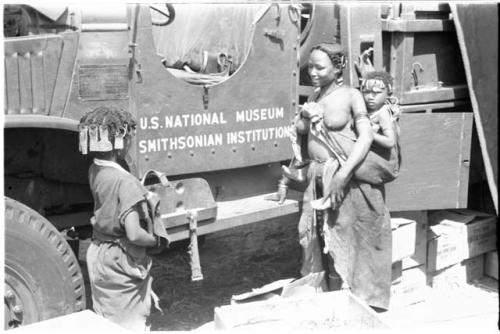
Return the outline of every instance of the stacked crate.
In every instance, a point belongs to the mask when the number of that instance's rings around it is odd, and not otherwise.
[[[427,240],[426,236],[427,226],[427,211],[407,211],[405,212],[391,212],[391,221],[394,225],[399,223],[399,227],[393,231],[393,280],[391,290],[391,297],[390,308],[393,309],[417,303],[425,300],[428,290],[426,283],[426,260]],[[404,224],[404,222],[412,222],[412,224]],[[413,231],[409,230],[411,225]]]
[[[440,210],[429,215],[428,247],[427,264],[427,275],[428,285],[436,289],[458,287],[475,281],[483,277],[485,273],[498,279],[498,260],[496,250],[496,216],[470,210]]]
[[[382,6],[382,67],[391,74],[394,79],[393,92],[401,107],[401,136],[403,160],[401,178],[409,176],[404,175],[407,164],[414,162],[416,152],[423,152],[419,149],[405,144],[425,141],[425,137],[407,142],[404,124],[420,116],[416,114],[426,113],[429,129],[443,117],[448,119],[434,131],[450,131],[444,126],[451,121],[465,118],[472,112],[463,62],[449,5],[444,3],[419,3],[406,2]],[[435,276],[437,269],[433,267],[436,259],[426,253],[432,249],[435,240],[427,237],[430,222],[426,211],[415,211],[411,212],[392,212],[391,216],[412,219],[417,222],[417,231],[415,239],[415,253],[402,261],[400,266],[393,266],[394,271],[401,267],[401,280],[393,283],[392,308],[407,305],[424,300],[431,284],[444,276]],[[469,169],[461,169],[469,161],[471,134],[468,132],[459,149],[447,142],[449,152],[463,152],[458,158],[451,157],[445,161],[455,161],[447,165],[441,165],[429,160],[423,177],[433,179],[432,171],[439,168],[451,171],[459,165],[458,173],[450,174],[450,179],[434,177],[436,184],[443,184],[448,181],[461,185],[469,183]],[[397,202],[397,198],[387,204],[400,210],[420,208],[424,210],[437,210],[446,207],[442,199],[448,196],[441,194],[429,202],[427,198],[418,197],[418,191],[412,196],[414,203]],[[484,262],[479,259],[464,258],[448,265],[458,265],[454,270],[458,272],[468,268],[470,272],[483,273]],[[458,190],[457,206],[467,206],[467,186]],[[428,146],[431,151],[438,145],[445,145],[442,141]],[[388,196],[394,190],[388,184]],[[468,260],[459,269],[460,261]],[[426,156],[419,156],[418,159],[425,160]],[[420,175],[411,175],[414,180]]]

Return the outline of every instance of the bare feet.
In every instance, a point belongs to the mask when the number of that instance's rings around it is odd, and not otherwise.
[[[279,205],[283,204],[286,198],[287,192],[287,186],[283,185],[279,185],[278,187],[278,191],[263,198],[266,200],[275,201],[277,201]]]

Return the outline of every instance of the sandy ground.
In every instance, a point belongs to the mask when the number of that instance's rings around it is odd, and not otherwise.
[[[164,314],[154,310],[151,316],[151,330],[192,330],[214,320],[214,307],[229,304],[232,295],[239,294],[280,279],[299,277],[301,253],[297,232],[298,215],[288,216],[230,229],[207,236],[200,246],[200,254],[203,277],[202,281],[192,282],[186,245],[178,245],[160,256],[156,256],[153,261],[152,275],[154,279],[153,288],[159,297]],[[87,294],[88,308],[91,308],[89,288],[87,283]],[[86,277],[86,267],[81,267],[84,272]]]
[[[243,293],[280,279],[291,278],[298,278],[301,260],[301,251],[298,241],[297,229],[298,215],[289,216],[227,230],[206,236],[200,247],[201,264],[204,280],[196,282],[192,282],[186,245],[177,245],[162,255],[154,258],[152,273],[154,278],[153,287],[160,298],[164,314],[154,311],[151,316],[151,331],[191,330],[213,321],[215,307],[229,304],[232,295]],[[485,276],[477,285],[470,285],[451,291],[443,291],[433,292],[427,301],[380,314],[384,322],[394,329],[438,329],[481,328],[490,331],[498,332],[498,281]],[[91,308],[90,290],[86,281],[88,308]],[[83,264],[82,269],[86,277],[86,269]]]

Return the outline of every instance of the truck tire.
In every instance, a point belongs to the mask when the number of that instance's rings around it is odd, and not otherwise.
[[[23,204],[5,197],[5,289],[4,293],[5,315],[5,329],[28,324],[79,311],[85,309],[85,290],[83,278],[77,259],[66,241],[52,224],[39,214]]]

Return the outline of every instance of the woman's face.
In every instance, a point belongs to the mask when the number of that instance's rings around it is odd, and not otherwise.
[[[327,54],[323,51],[319,50],[313,50],[310,55],[308,63],[308,72],[314,87],[323,87],[328,85],[337,78],[338,69],[335,68]]]

